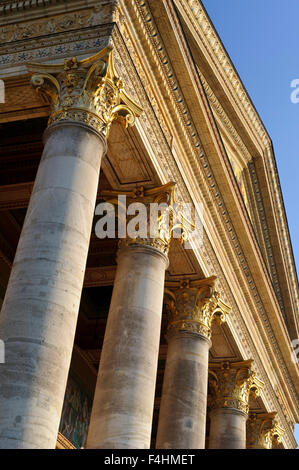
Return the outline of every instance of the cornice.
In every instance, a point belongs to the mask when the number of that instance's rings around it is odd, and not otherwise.
[[[281,310],[286,319],[285,313],[278,276],[274,255],[270,239],[269,227],[268,226],[263,202],[260,188],[259,183],[257,176],[254,159],[248,165],[249,174],[250,174],[254,190],[253,191],[257,206],[263,234],[268,260],[268,264],[270,269],[272,282],[278,299]]]
[[[253,180],[254,190],[254,196],[256,200],[258,208],[258,215],[264,238],[268,262],[271,272],[271,277],[281,310],[285,318],[284,308],[278,277],[272,247],[270,242],[269,229],[268,227],[263,203],[256,173],[254,161],[244,143],[231,122],[220,103],[202,74],[199,69],[198,70],[205,92],[213,111],[224,126],[226,130],[231,137],[242,154],[245,160],[251,176]]]
[[[252,131],[258,139],[262,148],[270,144],[270,138],[259,117],[229,57],[226,52],[218,35],[207,15],[205,10],[200,0],[174,0],[174,2],[181,12],[185,14],[198,34],[204,45],[206,50],[225,84],[234,102],[238,108],[244,120],[250,127]]]
[[[210,104],[215,114],[220,120],[227,132],[231,137],[244,159],[245,164],[247,164],[252,160],[252,156],[241,138],[232,123],[222,106],[210,87],[203,74],[197,65],[197,69],[203,86]]]
[[[225,49],[200,0],[173,0],[180,12],[190,23],[196,36],[220,78],[222,86],[238,110],[241,122],[245,123],[251,134],[252,138],[258,142],[262,152],[259,158],[263,158],[268,178],[269,190],[272,194],[273,216],[275,221],[282,250],[284,255],[285,267],[290,285],[289,294],[292,299],[294,320],[298,328],[299,294],[298,282],[293,254],[291,248],[291,243],[279,180],[272,146],[272,142],[239,77]]]
[[[0,8],[0,15],[8,15],[12,13],[25,11],[26,10],[33,10],[37,8],[42,8],[59,3],[59,0],[24,0],[20,1],[10,0],[2,0]],[[69,1],[71,0],[67,0],[65,2]]]
[[[232,240],[235,240],[237,237],[233,227],[233,224],[228,215],[228,211],[225,210],[225,205],[214,177],[208,161],[202,150],[199,155],[203,163],[203,167],[206,171],[207,177],[210,179],[211,187],[215,188],[214,194],[218,200],[218,213],[220,214],[220,218],[228,228]],[[154,43],[158,48],[160,60],[162,56],[162,64],[164,64],[163,58],[166,54],[165,48],[161,49],[162,40],[157,29],[153,30],[153,19],[146,11],[143,16],[146,20],[146,27],[148,27]],[[188,109],[183,95],[178,85],[178,82],[175,78],[175,74],[171,67],[169,59],[167,61],[167,78],[170,72],[172,79],[170,86],[172,87],[175,79],[175,86],[176,96],[174,96],[174,101],[184,105],[184,109]],[[244,204],[243,200],[238,190],[236,192],[244,215],[248,225],[252,233],[252,239],[255,240],[255,236],[252,230],[251,225]],[[235,250],[241,258],[243,264],[242,269],[248,271],[248,266],[244,265],[245,257],[243,252],[241,249],[239,244],[235,244]],[[236,185],[230,165],[227,163],[228,168],[231,174],[232,179],[231,183]],[[147,9],[146,2],[142,2],[141,11]],[[190,118],[187,123],[183,122],[188,133],[188,126],[190,126]],[[264,274],[267,279],[268,273],[266,268],[264,265]],[[194,169],[195,173],[198,166],[198,164],[196,160]],[[207,188],[209,196],[211,196],[210,188]],[[261,257],[261,262],[264,263],[262,256]],[[259,253],[259,247],[255,246],[258,250]],[[246,273],[247,277],[251,274]],[[201,143],[199,148],[202,148]],[[191,122],[193,124],[192,119]]]
[[[71,2],[67,5],[61,3],[59,8],[52,8],[45,11],[40,11],[34,15],[29,12],[25,17],[21,14],[10,17],[0,18],[0,31],[1,45],[7,45],[12,42],[23,41],[35,37],[45,37],[50,34],[85,28],[86,27],[110,23],[117,19],[117,4],[118,0],[90,0]]]
[[[78,0],[61,2],[57,0],[11,2],[7,1],[5,11],[3,6],[2,12],[6,11],[5,24],[0,29],[0,35],[2,39],[2,65],[7,66],[18,63],[38,59],[39,48],[34,56],[31,51],[34,47],[34,37],[40,37],[39,46],[51,43],[51,49],[58,52],[57,48],[61,43],[61,39],[57,35],[56,48],[53,44],[54,38],[49,39],[46,35],[61,33],[65,40],[67,33],[72,40],[74,35],[80,40],[83,28],[91,29],[97,24],[113,20],[117,18],[116,10],[117,0],[110,1],[104,0]],[[274,213],[286,264],[286,268],[291,285],[290,294],[294,306],[293,312],[299,311],[299,296],[297,278],[292,252],[290,246],[290,241],[280,188],[270,140],[236,72],[204,10],[199,1],[189,0],[178,0],[194,27],[201,25],[197,30],[207,50],[221,74],[225,83],[229,85],[229,90],[246,119],[256,131],[266,149],[265,153],[269,154],[270,158],[265,157],[265,164],[269,175],[268,179],[274,195],[272,202],[275,208]],[[180,98],[181,94],[180,88],[172,73],[169,60],[164,48],[155,40],[156,49],[165,68],[169,68],[167,76],[173,92],[177,97],[180,112],[185,123],[185,128],[192,138],[196,146],[200,147],[200,142],[189,113]],[[251,157],[242,141],[227,118],[223,109],[214,99],[214,108],[231,134],[246,160]],[[204,84],[206,93],[210,98],[207,81]],[[68,55],[68,48],[64,46],[64,55]],[[13,21],[19,22],[17,26],[8,22]],[[30,13],[28,17],[24,17],[25,11]],[[47,16],[43,16],[46,8]],[[38,14],[32,14],[36,10]],[[151,22],[148,25],[150,31]],[[101,43],[99,48],[105,44]]]
[[[270,193],[271,197],[272,211],[274,215],[274,221],[278,235],[278,238],[282,253],[282,258],[286,272],[288,283],[289,281],[289,293],[293,308],[293,318],[296,328],[297,334],[299,334],[299,290],[297,274],[293,255],[291,242],[285,210],[282,195],[277,168],[276,165],[272,143],[271,145],[264,150],[264,160],[267,170],[268,183],[271,189]]]

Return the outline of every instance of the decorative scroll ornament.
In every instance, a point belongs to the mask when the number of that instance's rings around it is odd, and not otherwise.
[[[212,328],[212,323],[214,319],[220,324],[226,321],[227,315],[231,309],[220,298],[220,294],[215,289],[216,276],[208,278],[199,280],[184,280],[179,282],[173,281],[166,282],[165,299],[166,297],[166,305],[169,318],[168,329],[168,335],[174,333],[181,331],[199,334],[209,339],[211,338]]]
[[[239,410],[247,414],[249,411],[249,399],[250,395],[254,397],[259,396],[260,392],[264,385],[264,384],[261,380],[257,378],[256,374],[252,369],[253,360],[247,360],[249,361],[235,362],[231,362],[213,363],[209,365],[209,390],[210,396],[209,405],[213,408],[229,408]]]
[[[112,48],[107,47],[98,53],[86,59],[78,61],[76,57],[65,59],[64,64],[47,64],[27,63],[27,69],[32,72],[31,83],[38,92],[50,98],[51,111],[48,126],[59,122],[72,121],[81,122],[92,127],[107,137],[113,120],[120,120],[126,127],[134,125],[136,117],[140,116],[142,109],[125,93],[122,80],[117,77],[115,72]]]
[[[276,419],[277,412],[271,413],[250,413],[247,422],[247,449],[271,449],[279,444],[284,433],[284,431],[278,424]]]
[[[135,236],[128,235],[120,244],[130,245],[135,244],[151,246],[159,250],[164,254],[168,254],[170,244],[174,231],[180,228],[180,241],[184,241],[188,239],[188,230],[192,230],[193,224],[185,219],[183,219],[183,215],[180,211],[180,205],[175,200],[175,193],[176,183],[170,182],[162,186],[151,188],[137,187],[130,191],[111,191],[109,190],[101,192],[101,196],[109,203],[118,207],[118,220],[120,217],[119,209],[120,201],[120,196],[125,196],[128,203],[139,203],[146,212],[143,222],[143,233],[141,234],[142,230],[137,231]],[[132,222],[134,217],[128,215],[128,223]],[[126,214],[127,208],[123,207],[122,213]],[[154,212],[154,208],[159,209],[159,206],[161,210]],[[139,211],[137,205],[135,210]]]

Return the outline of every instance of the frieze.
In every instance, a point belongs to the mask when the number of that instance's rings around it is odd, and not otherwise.
[[[3,74],[6,67],[10,67],[24,65],[28,62],[32,62],[39,61],[43,59],[48,59],[62,57],[69,57],[75,55],[81,55],[98,51],[111,44],[111,33],[113,29],[113,25],[106,25],[88,29],[84,31],[63,33],[55,35],[39,40],[37,45],[36,39],[27,40],[26,44],[10,45],[9,53],[3,53],[0,46],[0,66],[2,66]]]
[[[249,171],[254,189],[254,196],[256,200],[257,205],[264,237],[271,274],[272,280],[276,294],[281,310],[285,320],[286,320],[285,310],[284,308],[277,271],[276,269],[272,247],[270,241],[270,236],[265,214],[265,211],[262,199],[258,181],[254,161],[251,161],[248,166]]]
[[[20,22],[6,25],[0,27],[0,38],[2,46],[12,42],[19,41],[66,32],[73,30],[79,30],[107,23],[111,23],[114,19],[115,2],[104,3],[91,9],[86,9],[68,13],[63,13],[59,15],[43,18],[39,18],[33,21]]]
[[[215,290],[216,277],[212,276],[208,278],[195,280],[185,279],[179,282],[171,281],[166,281],[165,298],[166,309],[168,314],[168,320],[167,337],[170,338],[173,334],[184,333],[190,333],[199,335],[210,340],[212,333],[212,324],[215,319],[219,325],[225,322],[228,315],[231,309],[221,299],[220,293]]]
[[[241,153],[244,158],[245,162],[247,163],[251,161],[252,157],[241,138],[238,134],[224,110],[211,89],[204,76],[200,70],[197,65],[197,69],[200,76],[201,80],[203,86],[210,103],[215,113],[220,119],[224,125],[227,131],[233,139],[237,147]]]

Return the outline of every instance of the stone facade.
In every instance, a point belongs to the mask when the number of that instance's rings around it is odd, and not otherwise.
[[[63,408],[67,410],[73,433],[77,426],[89,427],[84,448],[246,449],[259,448],[295,448],[294,424],[299,421],[299,373],[291,342],[298,338],[298,285],[271,141],[199,0],[97,0],[40,0],[16,2],[5,0],[0,9],[0,76],[5,86],[5,102],[0,105],[0,130],[3,149],[0,154],[0,295],[2,306],[0,317],[0,337],[5,347],[5,362],[0,365],[0,448],[71,448],[78,445],[58,431],[69,427],[63,414],[63,428],[59,427]],[[120,235],[121,217],[117,214],[118,237],[102,239],[97,236],[98,203],[105,201],[112,211],[121,195],[129,202],[145,205],[147,215],[153,203],[167,203],[170,229],[167,233],[162,216],[158,219],[158,232],[132,237]],[[178,239],[175,218],[185,203],[203,212],[200,238],[191,239],[192,221]],[[87,396],[94,396],[91,414],[79,414],[74,391],[65,395],[69,370],[77,376]]]

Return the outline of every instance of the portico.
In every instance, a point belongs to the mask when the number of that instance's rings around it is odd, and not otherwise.
[[[0,71],[5,84],[6,102],[0,105],[0,296],[0,338],[5,348],[5,363],[0,365],[0,448],[82,448],[141,449],[294,448],[293,425],[299,420],[298,372],[291,340],[298,337],[297,304],[298,291],[270,139],[199,1],[179,0],[158,2],[87,0],[47,1],[47,16],[41,2],[22,2],[17,9],[6,0],[0,15],[1,38]],[[166,230],[158,217],[158,232],[131,237],[117,229],[114,238],[99,238],[99,203],[114,204],[120,194],[130,202],[144,204],[148,211],[152,202],[166,202],[171,206],[170,231]],[[185,245],[187,233],[175,238],[174,203],[189,205],[201,214],[202,236]],[[122,227],[117,213],[115,227]]]

